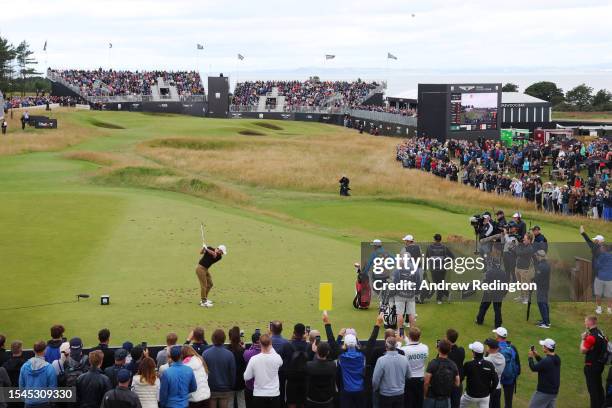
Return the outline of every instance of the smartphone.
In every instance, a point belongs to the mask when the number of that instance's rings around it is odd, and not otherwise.
[[[399,330],[399,336],[403,338],[404,336],[404,327],[400,327]]]
[[[311,330],[310,327],[311,326],[307,326],[305,327],[306,333],[310,333]]]
[[[316,336],[315,340],[315,344],[318,345],[319,345],[321,340],[321,336]]]
[[[439,344],[441,340],[439,339],[437,339],[436,342],[436,348],[440,347],[439,346]]]
[[[269,329],[271,332],[272,324],[273,326],[273,321],[270,321],[269,324]]]
[[[534,345],[530,345],[530,351],[534,352],[535,350],[535,346]]]
[[[147,349],[147,342],[145,341],[144,340],[141,344],[141,346],[143,349]]]
[[[258,328],[256,328],[255,331],[255,333],[260,334],[261,334],[261,330]]]

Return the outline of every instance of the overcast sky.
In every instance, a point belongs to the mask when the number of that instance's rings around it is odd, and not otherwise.
[[[517,0],[507,1],[485,0],[304,0],[300,1],[252,0],[213,1],[209,0],[122,0],[114,1],[68,0],[21,0],[0,8],[0,34],[15,44],[24,39],[29,42],[42,66],[95,68],[111,66],[116,69],[190,69],[196,67],[202,71],[236,71],[287,70],[305,67],[370,68],[424,69],[428,68],[479,69],[490,67],[527,67],[548,66],[569,67],[577,65],[612,64],[612,0]],[[336,54],[336,59],[324,63],[324,54]],[[387,51],[397,56],[397,61],[386,61]],[[204,45],[204,51],[195,50],[197,42]],[[237,53],[246,58],[238,66]],[[48,43],[47,55],[42,50],[46,39]]]

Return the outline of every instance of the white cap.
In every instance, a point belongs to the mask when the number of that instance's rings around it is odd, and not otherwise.
[[[556,344],[556,343],[553,339],[547,338],[543,340],[538,341],[540,345],[545,347],[550,350],[555,350]]]
[[[357,344],[357,339],[355,335],[351,334],[347,334],[344,338],[344,344],[347,346],[356,346]]]
[[[603,242],[604,242],[604,237],[601,235],[597,235],[591,239],[594,241]]]
[[[372,245],[380,246],[382,243],[383,242],[379,239],[375,239],[372,241]]]
[[[227,254],[227,249],[225,245],[220,245],[219,244],[218,249],[222,251],[221,252],[225,255]]]
[[[495,328],[497,329],[492,330],[492,332],[497,334],[500,337],[505,338],[508,336],[508,332],[506,328],[502,327]]]
[[[484,213],[483,218],[487,219],[491,218],[489,214],[485,214]]]
[[[411,235],[410,234],[406,235],[403,239],[403,241],[414,241],[414,237]]]
[[[469,349],[475,352],[480,354],[484,353],[484,345],[480,342],[477,341],[470,344],[468,345]]]
[[[522,215],[518,212],[517,212],[513,214],[512,218],[520,218],[521,216]]]

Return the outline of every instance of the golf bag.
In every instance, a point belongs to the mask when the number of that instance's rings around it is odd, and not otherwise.
[[[391,306],[390,303],[392,296],[388,290],[380,293],[381,304],[379,311],[383,313],[384,323],[385,330],[386,329],[390,328],[395,329],[397,328],[397,321],[396,310],[395,305]]]
[[[356,293],[353,303],[354,308],[359,309],[366,309],[369,307],[372,293],[369,278],[366,274],[362,274],[360,266],[357,270]]]

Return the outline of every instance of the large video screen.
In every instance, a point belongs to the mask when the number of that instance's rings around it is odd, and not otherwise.
[[[451,120],[450,131],[473,131],[492,130],[497,129],[498,93],[451,93]]]

